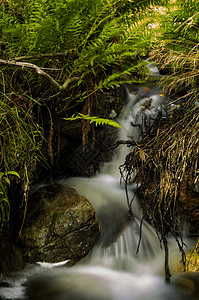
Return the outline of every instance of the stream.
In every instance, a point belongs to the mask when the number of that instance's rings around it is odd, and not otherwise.
[[[101,227],[101,236],[96,245],[87,256],[73,267],[67,267],[68,261],[56,264],[38,263],[34,265],[28,264],[23,271],[16,274],[11,277],[1,279],[5,283],[0,289],[0,299],[6,300],[10,299],[49,300],[71,300],[76,299],[85,300],[173,300],[199,299],[190,287],[193,281],[184,282],[184,275],[182,274],[172,276],[170,285],[165,284],[164,275],[164,251],[160,246],[159,240],[155,231],[145,220],[142,224],[142,231],[140,236],[140,225],[142,218],[142,210],[139,204],[139,200],[134,193],[136,186],[132,184],[128,186],[128,193],[129,199],[133,199],[132,209],[133,213],[133,220],[129,220],[129,215],[124,185],[121,181],[119,169],[130,149],[124,145],[120,145],[115,151],[111,162],[103,164],[98,174],[90,178],[74,178],[64,179],[60,182],[73,186],[78,192],[89,200],[94,207]],[[166,102],[158,87],[153,83],[149,87],[140,86],[134,94],[125,86],[126,104],[118,118],[118,122],[123,126],[118,132],[118,140],[127,140],[132,138],[136,141],[140,140],[145,130],[143,119],[153,123],[160,111],[166,118]],[[170,256],[170,265],[180,260],[181,255],[178,250],[176,243],[171,238],[169,242]],[[158,77],[159,73],[155,66],[149,65],[153,78]],[[189,245],[188,238],[185,243]]]

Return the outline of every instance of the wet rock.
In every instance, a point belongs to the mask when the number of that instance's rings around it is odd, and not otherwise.
[[[99,169],[101,163],[106,161],[110,161],[112,156],[112,151],[107,151],[108,148],[112,146],[115,142],[116,134],[118,129],[108,126],[100,127],[95,129],[95,133],[93,132],[94,136],[91,135],[86,143],[84,151],[82,145],[82,138],[76,136],[79,135],[79,128],[76,129],[76,134],[71,131],[71,137],[67,132],[67,126],[62,126],[60,130],[61,138],[60,152],[60,156],[58,164],[61,172],[69,176],[91,176],[95,174]]]
[[[186,219],[189,225],[189,231],[191,234],[198,235],[199,233],[199,200],[198,193],[193,190],[190,186],[185,183],[181,185],[180,193],[178,201],[178,205],[179,209],[178,210],[178,214],[181,219]]]
[[[197,272],[195,273],[182,273],[175,276],[173,278],[172,282],[173,286],[177,288],[181,294],[181,299],[184,300],[182,299],[188,300],[186,299],[193,300],[191,299],[195,300],[199,299],[198,297],[199,293],[199,273]]]
[[[177,273],[177,274],[182,272],[185,270],[186,270],[186,274],[192,273],[191,274],[195,273],[195,272],[199,274],[199,237],[195,245],[191,250],[187,251],[186,252],[186,260],[185,265],[184,267],[182,263],[179,258],[179,262],[176,267],[175,273]],[[198,278],[199,280],[199,276],[198,274]],[[173,267],[175,264],[174,262]]]
[[[24,265],[22,254],[18,246],[17,246],[10,242],[7,242],[5,239],[4,241],[0,241],[0,274],[3,275],[10,275],[11,273],[19,271],[23,269]]]
[[[54,263],[70,259],[71,263],[75,263],[85,256],[94,245],[99,233],[99,223],[95,216],[95,210],[87,199],[79,195],[76,190],[69,186],[65,186],[58,184],[47,186],[42,188],[32,196],[28,210],[29,213],[27,217],[26,223],[21,236],[22,247],[25,261],[34,262],[42,261]]]

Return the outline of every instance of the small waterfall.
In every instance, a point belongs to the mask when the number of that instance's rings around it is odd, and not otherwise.
[[[87,257],[83,260],[88,264],[98,263],[99,264],[120,269],[128,271],[132,271],[139,260],[143,262],[149,257],[155,256],[160,250],[159,241],[155,232],[151,226],[146,221],[142,220],[142,212],[137,198],[133,191],[136,187],[130,186],[128,190],[128,195],[129,199],[133,199],[132,206],[132,210],[134,217],[131,221],[129,217],[126,194],[124,184],[120,183],[120,177],[119,166],[124,162],[125,156],[129,153],[130,149],[124,145],[120,145],[113,156],[112,161],[104,164],[98,174],[90,178],[70,178],[64,181],[64,183],[72,186],[77,190],[79,194],[84,196],[91,202],[95,209],[97,217],[101,225],[101,237],[99,242]],[[118,136],[118,140],[130,140],[139,141],[146,128],[144,126],[144,118],[149,123],[153,123],[159,111],[164,111],[164,100],[160,93],[156,88],[154,94],[151,90],[149,95],[132,94],[126,86],[126,104],[122,111],[117,121],[123,126],[119,131]],[[149,107],[146,108],[146,102]]]

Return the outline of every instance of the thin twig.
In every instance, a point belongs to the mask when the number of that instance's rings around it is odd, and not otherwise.
[[[30,183],[28,175],[28,172],[27,167],[25,162],[24,168],[25,170],[24,174],[25,178],[24,179],[23,194],[24,192],[23,199],[24,197],[23,201],[25,202],[25,206],[24,211],[22,223],[18,236],[17,241],[18,241],[21,235],[24,225],[27,211],[28,203],[28,199],[29,193]]]
[[[6,90],[5,83],[5,79],[4,74],[2,70],[0,70],[0,71],[2,75],[3,87],[4,101],[5,103]]]
[[[120,140],[115,143],[115,144],[108,148],[103,151],[108,151],[116,148],[121,145],[127,145],[127,147],[136,146],[137,146],[137,143],[135,141],[131,140],[125,140],[127,141],[123,140]]]
[[[144,219],[144,216],[143,216],[140,223],[140,224],[139,239],[137,247],[136,254],[140,253],[139,252],[140,247],[141,243],[142,235],[142,227]]]
[[[50,159],[51,165],[52,167],[53,165],[53,157],[54,159],[53,153],[52,142],[54,131],[53,127],[54,123],[53,125],[52,115],[50,110],[48,106],[46,106],[48,110],[50,117],[50,127],[49,131],[48,146],[48,154]]]

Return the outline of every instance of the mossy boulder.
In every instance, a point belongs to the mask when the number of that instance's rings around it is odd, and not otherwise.
[[[88,254],[89,250],[93,247],[100,232],[100,226],[98,221],[96,218],[94,208],[86,198],[79,195],[75,189],[71,187],[58,184],[42,187],[39,191],[32,195],[28,209],[28,213],[25,225],[21,236],[21,240],[24,258],[25,261],[32,262],[44,261],[53,263],[70,259],[71,263],[75,263]]]

